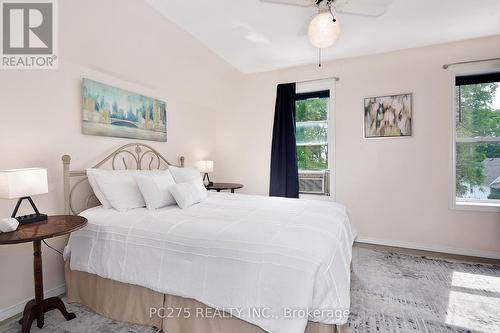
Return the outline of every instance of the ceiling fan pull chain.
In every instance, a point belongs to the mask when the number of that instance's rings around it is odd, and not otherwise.
[[[332,16],[333,22],[336,22],[336,19],[334,13],[333,15],[332,7],[334,3],[334,0],[330,1],[328,3],[328,8],[330,12],[330,13]]]
[[[318,48],[318,67],[321,68],[321,48]],[[324,0],[319,0],[318,2],[317,0],[316,6],[317,4],[318,14],[322,13],[321,12],[320,3]]]

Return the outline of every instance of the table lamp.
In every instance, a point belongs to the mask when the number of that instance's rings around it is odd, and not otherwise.
[[[206,186],[214,185],[212,181],[210,181],[209,174],[211,172],[213,172],[214,168],[214,162],[210,160],[206,160],[202,161],[198,161],[197,166],[200,171],[200,172],[204,173],[203,181]],[[204,182],[206,178],[207,182]]]
[[[12,218],[18,220],[20,225],[27,224],[40,221],[47,220],[47,215],[39,212],[32,199],[31,196],[48,193],[47,170],[42,168],[27,168],[24,169],[0,170],[0,198],[7,199],[13,199],[18,198],[18,201],[12,214]],[[16,217],[17,212],[23,200],[28,200],[34,210],[34,214],[25,215]]]

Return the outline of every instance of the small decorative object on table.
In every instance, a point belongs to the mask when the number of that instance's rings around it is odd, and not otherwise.
[[[19,224],[18,220],[14,218],[4,218],[0,220],[0,232],[10,232],[14,231],[18,228]]]
[[[25,306],[22,319],[18,322],[22,325],[21,333],[29,333],[32,322],[36,319],[38,328],[42,328],[44,324],[44,313],[56,309],[60,311],[66,320],[76,319],[76,315],[72,313],[68,313],[63,302],[57,297],[52,297],[44,300],[43,291],[43,279],[42,266],[41,243],[46,239],[70,233],[83,227],[88,222],[85,218],[78,216],[64,215],[58,216],[51,216],[44,220],[25,225],[21,225],[18,230],[11,232],[0,234],[0,245],[33,242],[35,299],[28,302]]]
[[[209,173],[213,172],[214,168],[214,162],[210,160],[205,160],[203,161],[199,161],[197,164],[197,168],[201,171],[199,172],[204,173],[203,181],[205,186],[210,186],[214,184],[211,180],[210,182]]]
[[[47,215],[39,212],[31,197],[31,196],[35,195],[48,193],[47,174],[47,170],[40,168],[29,168],[25,169],[0,170],[0,198],[7,199],[12,199],[19,198],[11,217],[17,219],[20,225],[22,225],[47,220]],[[34,210],[33,214],[15,217],[23,200],[28,200]]]
[[[209,190],[214,190],[218,192],[225,190],[229,190],[232,192],[230,193],[235,193],[235,189],[239,189],[244,187],[243,186],[242,184],[234,183],[212,183],[212,185],[210,185],[206,186],[206,189]]]

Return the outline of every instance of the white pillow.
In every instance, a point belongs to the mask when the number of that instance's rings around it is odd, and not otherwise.
[[[107,172],[95,175],[95,179],[100,189],[112,207],[119,211],[141,207],[145,207],[145,201],[133,176],[143,172],[135,170],[118,170],[116,171],[107,171]]]
[[[156,209],[177,203],[168,188],[171,186],[176,184],[170,172],[168,170],[157,174],[148,175],[136,174],[134,177],[146,203],[147,209]]]
[[[169,169],[174,179],[177,184],[188,182],[190,181],[194,181],[203,199],[204,199],[208,196],[207,191],[205,187],[200,173],[198,169],[191,167],[180,168],[180,167],[169,166]]]
[[[182,167],[169,166],[168,171],[169,169],[176,183],[182,183],[190,181],[194,179],[202,179],[201,175],[198,169],[192,167],[188,167],[180,168]]]
[[[207,196],[206,190],[203,185],[201,179],[196,179],[191,181],[181,183],[170,186],[169,189],[176,201],[178,206],[182,209],[184,209],[205,200]],[[200,184],[203,188],[204,192],[201,191]]]
[[[89,168],[91,169],[87,169],[87,175],[89,183],[95,195],[104,208],[108,209],[113,207],[111,205],[102,192],[98,185],[96,179],[95,181],[95,176],[98,174],[104,174],[102,173],[110,170],[95,169]]]

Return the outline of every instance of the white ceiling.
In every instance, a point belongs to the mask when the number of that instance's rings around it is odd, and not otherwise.
[[[306,34],[308,21],[316,11],[314,8],[306,8],[263,3],[258,0],[146,0],[164,16],[194,36],[214,52],[242,72],[247,73],[259,72],[317,62],[318,52],[309,42]],[[323,51],[323,61],[449,42],[492,35],[500,34],[500,0],[393,0],[385,14],[377,18],[338,14],[342,30],[341,36],[333,47]]]

